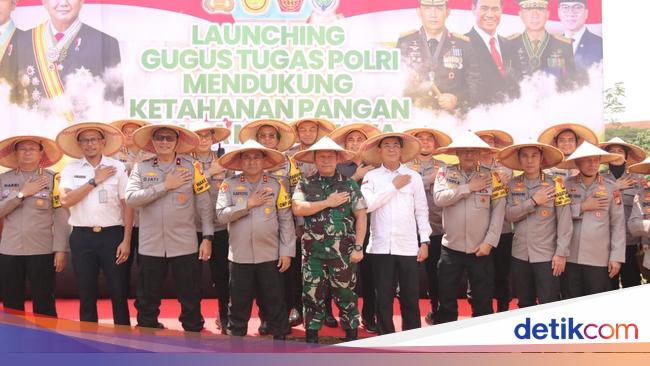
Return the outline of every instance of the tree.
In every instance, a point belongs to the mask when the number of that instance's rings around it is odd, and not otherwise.
[[[616,82],[613,87],[605,89],[604,102],[604,113],[606,122],[617,124],[618,122],[618,114],[625,112],[626,108],[622,101],[626,96],[626,92],[624,82]]]

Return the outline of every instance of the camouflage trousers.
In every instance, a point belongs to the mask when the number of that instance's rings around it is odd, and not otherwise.
[[[355,291],[357,265],[349,262],[349,257],[332,259],[319,259],[303,255],[303,312],[305,329],[319,330],[326,313],[325,301],[328,288],[340,312],[341,325],[343,329],[357,329],[359,325],[358,297]]]

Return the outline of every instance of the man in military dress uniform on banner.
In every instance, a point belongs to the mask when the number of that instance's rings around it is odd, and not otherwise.
[[[422,21],[422,28],[402,36],[397,43],[397,48],[401,49],[402,61],[414,71],[404,94],[412,98],[415,106],[437,110],[445,110],[452,113],[467,109],[475,97],[480,77],[479,71],[473,53],[469,38],[465,35],[449,32],[445,26],[445,22],[450,13],[446,0],[420,0],[417,12],[419,17]]]
[[[16,6],[16,0],[0,0],[0,83],[4,81],[9,84],[12,89],[12,94],[14,93],[13,89],[17,82],[16,77],[17,73],[16,54],[17,54],[16,41],[24,31],[17,28],[11,18],[11,14]]]

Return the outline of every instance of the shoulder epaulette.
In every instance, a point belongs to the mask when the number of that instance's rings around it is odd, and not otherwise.
[[[570,44],[572,44],[573,40],[570,38],[564,36],[560,34],[553,34],[552,36],[556,39],[563,42]]]
[[[400,34],[399,37],[400,39],[406,37],[407,37],[414,34],[419,32],[419,30],[417,29],[413,29],[408,31],[407,31]]]
[[[509,36],[504,37],[508,40],[512,40],[517,38],[521,36],[523,34],[521,33],[516,33]]]
[[[459,33],[451,32],[451,35],[461,40],[468,42],[470,42],[470,38],[467,36],[463,34]]]

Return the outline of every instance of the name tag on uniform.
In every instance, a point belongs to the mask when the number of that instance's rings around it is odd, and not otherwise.
[[[103,189],[101,190],[99,190],[98,195],[100,204],[104,204],[108,202],[108,194],[107,190]]]

